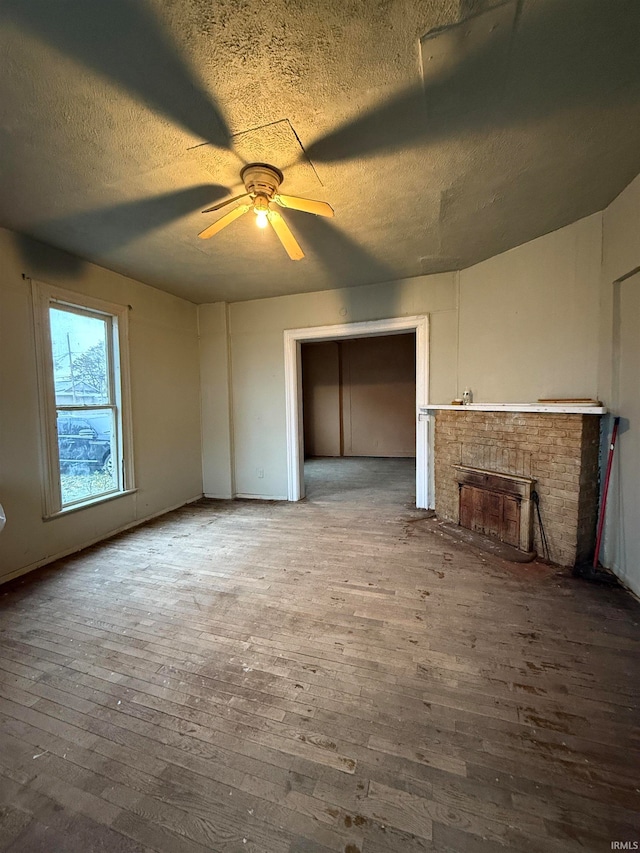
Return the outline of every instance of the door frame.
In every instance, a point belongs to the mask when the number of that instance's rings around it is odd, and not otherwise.
[[[304,479],[304,446],[302,394],[301,345],[307,342],[330,341],[347,338],[376,337],[414,331],[416,336],[416,506],[420,508],[430,508],[433,504],[430,485],[430,464],[427,420],[419,418],[419,409],[428,404],[429,380],[429,319],[427,314],[406,317],[284,330],[284,337],[287,467],[288,476],[287,495],[288,501],[299,501],[305,496]]]

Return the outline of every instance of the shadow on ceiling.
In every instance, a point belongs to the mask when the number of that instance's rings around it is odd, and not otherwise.
[[[288,208],[284,214],[306,254],[315,258],[329,272],[334,288],[345,288],[345,307],[348,314],[366,315],[366,294],[358,294],[353,287],[390,282],[397,278],[392,269],[350,238],[329,219],[311,215]],[[395,295],[387,288],[376,296],[377,319],[394,316],[397,308]]]
[[[73,241],[75,235],[82,235],[91,242],[91,252],[98,258],[139,238],[219,200],[228,195],[228,188],[214,184],[203,184],[138,200],[86,211],[40,223],[33,229],[40,239],[49,240],[59,245]],[[18,245],[27,273],[61,273],[74,277],[81,273],[86,262],[79,258],[56,251],[47,252],[48,247],[27,236],[17,235]]]
[[[127,91],[151,109],[164,115],[195,135],[221,148],[229,149],[231,136],[221,109],[190,69],[146,3],[139,0],[4,0],[0,6],[0,20],[9,21]]]
[[[305,148],[308,156],[315,161],[338,161],[461,136],[466,133],[527,124],[566,111],[586,107],[593,108],[595,123],[599,107],[617,101],[640,107],[640,64],[637,47],[640,42],[640,3],[636,0],[568,0],[543,4],[544,12],[529,13],[529,3],[512,1],[501,6],[503,25],[490,32],[496,9],[434,33],[422,40],[428,59],[431,54],[449,61],[448,70],[427,78],[424,85],[412,86],[365,114],[345,124]]]
[[[85,268],[88,261],[62,250],[51,246],[25,234],[11,232],[17,249],[24,265],[23,274],[28,277],[37,278],[41,275],[51,276],[69,280],[79,277]]]

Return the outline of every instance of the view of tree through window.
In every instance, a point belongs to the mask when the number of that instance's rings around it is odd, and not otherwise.
[[[58,448],[62,507],[118,490],[118,477],[113,462],[117,455],[115,451],[115,411],[111,374],[109,342],[112,318],[55,306],[49,310],[57,426]]]

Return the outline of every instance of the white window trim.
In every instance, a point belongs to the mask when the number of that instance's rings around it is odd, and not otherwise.
[[[302,342],[337,340],[345,338],[372,337],[414,331],[416,335],[416,507],[421,508],[433,508],[433,469],[431,457],[428,424],[427,420],[419,416],[420,407],[427,405],[429,393],[429,315],[416,315],[406,317],[284,330],[284,355],[288,489],[287,497],[288,501],[298,501],[304,497],[304,467],[301,354]]]
[[[41,460],[43,511],[43,519],[54,518],[128,494],[135,490],[133,458],[133,441],[131,417],[131,396],[129,366],[128,306],[118,305],[32,279],[32,293],[40,418]],[[114,382],[114,400],[117,407],[118,435],[118,477],[119,489],[99,496],[92,496],[83,501],[62,507],[56,419],[56,409],[49,313],[50,306],[57,305],[111,316],[113,325],[111,347]]]

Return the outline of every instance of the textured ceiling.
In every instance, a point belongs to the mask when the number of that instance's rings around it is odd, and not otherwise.
[[[605,207],[640,170],[640,2],[633,0],[363,0],[0,0],[0,224],[196,302],[244,299],[370,283],[464,267]],[[239,170],[246,161],[269,161],[285,171],[284,193],[326,200],[336,209],[333,221],[289,210],[284,215],[307,255],[300,262],[290,262],[270,228],[261,232],[247,215],[205,243],[195,235],[219,215],[199,212],[239,189]],[[46,256],[30,257],[30,241],[19,241],[31,269]]]

